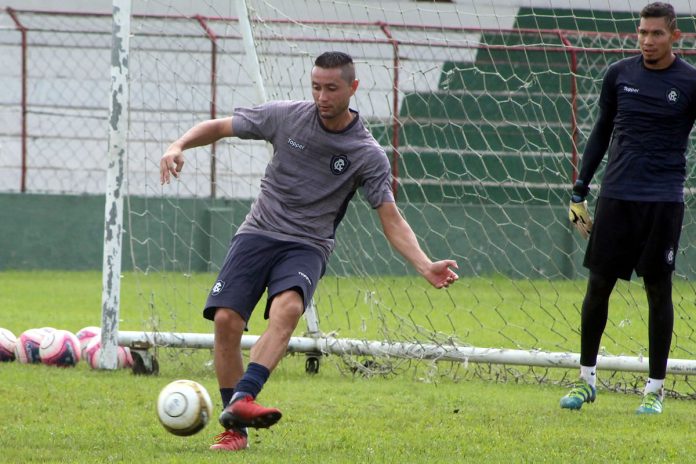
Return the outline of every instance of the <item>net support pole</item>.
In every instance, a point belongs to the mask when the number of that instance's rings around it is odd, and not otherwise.
[[[318,337],[291,337],[287,351],[291,353],[314,353],[359,356],[393,357],[397,358],[468,363],[480,363],[577,369],[580,365],[580,355],[576,353],[484,348],[468,346],[372,341],[353,339],[341,339],[329,336]],[[119,343],[124,346],[147,348],[161,346],[172,347],[213,349],[214,339],[212,334],[160,332],[138,332],[124,331],[119,334]],[[597,365],[599,369],[628,372],[648,372],[649,357],[611,356],[599,355]],[[667,365],[667,374],[696,375],[696,360],[684,359],[669,359]],[[241,349],[250,349],[260,336],[242,335]]]
[[[102,306],[101,335],[102,348],[98,363],[100,368],[113,370],[118,367],[117,351],[118,347],[118,326],[120,307],[120,284],[122,259],[123,207],[123,190],[125,186],[125,161],[128,125],[129,84],[128,80],[131,7],[131,0],[113,0],[111,60],[111,84],[109,117],[108,158],[106,181],[104,234]]]
[[[246,0],[236,0],[235,3],[246,56],[252,80],[253,80],[259,101],[259,103],[263,103],[267,101],[266,93],[260,69],[258,55],[257,53],[247,7]]]

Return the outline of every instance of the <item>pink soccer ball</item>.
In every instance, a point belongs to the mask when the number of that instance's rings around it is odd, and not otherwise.
[[[95,337],[99,337],[101,334],[101,328],[94,326],[89,326],[81,329],[75,334],[80,342],[82,354],[82,357],[86,359],[86,356],[84,355],[84,351],[91,340]]]
[[[0,362],[13,361],[15,358],[15,351],[17,340],[14,334],[10,331],[4,328],[0,328]]]
[[[87,345],[84,351],[84,360],[94,369],[99,368],[99,359],[102,351],[101,340],[99,337],[93,337],[91,341]],[[128,347],[117,346],[117,368],[124,368],[131,367],[133,364],[132,356]]]
[[[21,334],[17,339],[15,350],[16,359],[21,363],[41,363],[39,349],[42,341],[46,333],[41,329],[28,329]]]
[[[81,358],[81,351],[80,342],[74,334],[66,330],[55,330],[45,335],[40,345],[39,351],[41,360],[44,364],[62,367],[71,367],[77,364]]]

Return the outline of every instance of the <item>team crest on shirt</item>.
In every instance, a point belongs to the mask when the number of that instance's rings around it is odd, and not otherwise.
[[[347,170],[350,165],[350,161],[348,159],[346,155],[336,155],[332,157],[330,166],[331,172],[335,175],[339,175],[343,174]]]
[[[671,88],[666,94],[667,101],[671,104],[675,104],[678,100],[680,96],[678,89],[674,88]]]

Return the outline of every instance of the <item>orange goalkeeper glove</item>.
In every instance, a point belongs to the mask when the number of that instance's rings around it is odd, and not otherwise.
[[[585,186],[581,180],[578,180],[573,189],[573,194],[569,206],[569,219],[580,233],[583,238],[588,239],[591,232],[593,223],[588,209],[588,205],[585,197],[589,191],[589,188]]]

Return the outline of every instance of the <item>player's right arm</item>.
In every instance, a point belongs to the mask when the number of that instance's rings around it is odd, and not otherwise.
[[[197,124],[190,129],[170,145],[160,160],[160,176],[161,184],[169,183],[172,176],[178,178],[184,164],[184,160],[183,151],[187,149],[211,144],[225,137],[229,137],[234,135],[232,127],[232,117],[214,119],[205,121]]]
[[[586,198],[589,193],[589,183],[597,169],[609,145],[614,125],[613,120],[615,115],[600,107],[600,113],[586,146],[582,159],[582,169],[578,178],[573,187],[568,213],[569,219],[584,239],[589,238],[593,225]]]
[[[617,67],[610,67],[604,79],[600,96],[598,116],[583,153],[582,160],[582,168],[572,190],[568,214],[570,220],[584,239],[588,238],[593,225],[586,198],[590,190],[589,185],[606,152],[610,142],[614,127],[614,120],[617,110],[615,84]]]

